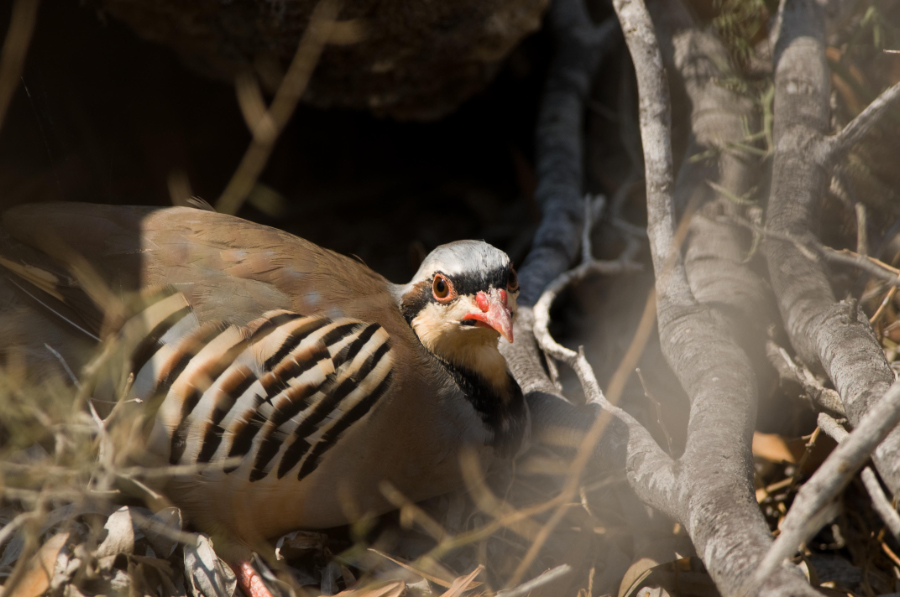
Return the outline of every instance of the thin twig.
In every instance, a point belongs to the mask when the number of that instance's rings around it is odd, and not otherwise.
[[[45,342],[44,347],[58,360],[75,387],[80,389],[81,386],[80,382],[66,361],[60,353]]]
[[[613,404],[618,404],[627,382],[634,371],[655,328],[657,310],[655,289],[651,288],[646,300],[643,311],[636,330],[626,351],[609,382],[607,389],[608,400]]]
[[[589,260],[575,268],[558,276],[546,289],[534,307],[534,335],[542,351],[575,369],[588,403],[598,404],[606,411],[596,419],[581,443],[569,469],[566,484],[560,494],[563,501],[543,527],[517,568],[509,584],[514,585],[518,583],[555,527],[566,513],[566,503],[576,496],[579,479],[610,418],[609,413],[631,421],[631,417],[607,401],[582,350],[575,352],[557,343],[549,333],[550,307],[563,288],[593,273],[613,274],[640,270],[639,265],[631,262],[627,254],[612,262],[599,261],[590,258],[589,234],[582,240],[588,245],[582,252]]]
[[[898,270],[872,257],[863,255],[844,249],[840,251],[817,243],[817,248],[824,257],[830,261],[855,267],[883,281],[887,284],[894,286],[900,286],[900,278],[898,278]]]
[[[807,462],[815,446],[821,432],[821,428],[817,427],[810,436],[808,441],[806,442],[804,452],[794,467],[794,471],[789,480],[787,487],[787,493],[792,494],[805,468]]]
[[[844,409],[838,393],[834,390],[824,387],[806,367],[802,367],[795,363],[784,348],[778,346],[770,340],[767,347],[777,353],[793,376],[794,380],[800,383],[806,393],[819,408],[841,416],[845,416]]]
[[[876,325],[886,311],[889,304],[897,292],[898,286],[891,286],[891,287],[880,304],[876,311],[869,320],[870,324],[874,329]]]
[[[566,513],[568,503],[577,493],[579,480],[612,415],[630,424],[640,426],[632,417],[609,402],[605,397],[581,348],[576,352],[557,343],[549,333],[550,309],[555,299],[565,287],[593,273],[613,274],[640,270],[639,265],[630,261],[630,255],[624,253],[618,260],[610,262],[600,261],[590,258],[589,234],[585,234],[584,242],[588,244],[583,253],[589,260],[575,268],[558,276],[545,290],[534,307],[534,334],[539,346],[545,353],[570,366],[576,373],[584,391],[587,403],[600,405],[603,410],[595,420],[582,441],[567,473],[566,483],[560,495],[563,501],[544,525],[517,568],[509,584],[514,585],[520,581],[554,528],[558,525]]]
[[[858,202],[854,206],[857,219],[857,252],[860,256],[865,257],[868,255],[867,222],[866,211],[865,204]]]
[[[563,564],[541,574],[537,577],[514,588],[498,592],[496,597],[522,597],[537,589],[570,573],[572,570],[571,565]]]
[[[743,596],[753,594],[771,574],[806,541],[829,519],[831,506],[834,500],[849,483],[878,445],[900,421],[900,382],[895,382],[890,388],[861,418],[854,431],[847,436],[800,489],[781,526],[781,532],[751,578],[744,585],[737,594]]]
[[[866,466],[861,473],[861,477],[876,511],[884,522],[888,530],[896,539],[900,541],[900,517],[885,494],[874,472],[870,466]],[[818,419],[818,426],[838,444],[844,441],[849,435],[845,428],[833,418],[825,413],[820,413]]]
[[[884,116],[900,98],[900,83],[896,83],[882,93],[858,115],[839,133],[828,140],[828,160],[833,163],[840,159],[854,147]]]
[[[40,0],[16,0],[12,7],[12,11],[7,34],[5,38],[0,56],[0,129],[4,123],[6,114],[20,80],[28,49],[36,22]]]
[[[0,547],[7,542],[15,533],[20,528],[35,517],[39,516],[39,512],[32,511],[30,512],[25,512],[18,515],[0,529]]]
[[[298,45],[297,50],[269,108],[253,122],[249,122],[253,135],[253,139],[242,160],[216,204],[217,212],[235,214],[255,185],[273,150],[277,139],[288,122],[307,86],[323,50],[335,28],[335,20],[341,8],[341,0],[321,0],[312,11],[309,23]],[[251,83],[246,79],[242,79],[241,83]]]
[[[721,216],[721,220],[735,223],[750,229],[766,238],[778,240],[792,243],[797,250],[811,261],[816,262],[818,254],[829,261],[858,268],[891,286],[900,287],[900,269],[891,266],[871,256],[861,255],[847,249],[837,250],[822,244],[813,237],[809,236],[804,239],[763,227],[742,218],[734,216]]]

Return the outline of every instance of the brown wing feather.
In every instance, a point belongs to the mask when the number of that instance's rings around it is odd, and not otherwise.
[[[55,260],[71,267],[78,261],[73,254],[87,262],[114,292],[126,292],[170,285],[185,295],[199,321],[225,321],[241,327],[268,310],[285,309],[305,315],[322,315],[334,319],[348,317],[381,324],[395,341],[396,362],[419,363],[427,357],[398,309],[385,279],[361,263],[284,232],[235,217],[186,207],[160,208],[69,203],[22,205],[3,213],[3,227],[27,249],[39,249]]]
[[[129,290],[169,283],[185,293],[200,318],[224,318],[240,324],[268,309],[287,308],[303,313],[327,313],[346,316],[372,315],[372,309],[390,309],[393,304],[385,279],[362,264],[284,232],[227,215],[183,207],[165,209],[66,203],[19,206],[4,213],[3,224],[14,238],[70,265],[73,252],[85,258],[114,289]]]

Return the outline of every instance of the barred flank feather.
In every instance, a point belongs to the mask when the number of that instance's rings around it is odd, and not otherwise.
[[[130,351],[135,376],[133,395],[146,400],[163,395],[149,445],[163,451],[171,464],[216,463],[238,456],[242,463],[224,470],[254,482],[274,474],[279,479],[291,474],[300,480],[315,470],[329,449],[385,395],[392,381],[392,360],[388,333],[378,324],[346,318],[306,317],[286,311],[272,311],[242,328],[212,324],[200,325],[182,294],[162,295],[126,322],[118,336]]]

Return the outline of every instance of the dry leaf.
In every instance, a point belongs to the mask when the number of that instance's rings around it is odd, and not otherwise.
[[[73,555],[68,547],[59,551],[53,578],[51,579],[50,592],[56,592],[62,587],[67,586],[76,573],[81,569],[82,563],[82,559]]]
[[[147,523],[140,523],[141,529],[153,549],[160,557],[165,558],[170,557],[179,543],[165,532],[166,528],[176,531],[181,531],[184,526],[180,509],[173,507],[168,507],[160,510],[150,517]]]
[[[796,463],[795,458],[782,437],[776,434],[768,434],[755,432],[752,441],[752,452],[754,456],[773,462],[778,463],[785,461],[791,463]]]
[[[198,535],[198,543],[195,547],[186,543],[183,548],[184,553],[185,577],[190,593],[194,597],[216,597],[220,595],[233,595],[237,584],[236,576],[229,566],[219,559],[213,548],[212,541],[204,535]]]
[[[328,540],[327,535],[316,532],[298,530],[280,537],[276,543],[275,552],[277,560],[282,560],[286,557],[293,557],[301,555],[305,552],[310,551],[322,551]]]
[[[107,536],[94,552],[94,556],[99,559],[117,555],[121,553],[129,554],[133,553],[135,540],[134,524],[130,509],[126,506],[119,509],[108,518],[103,528],[107,531]]]
[[[69,533],[62,533],[52,536],[29,561],[21,578],[9,594],[4,590],[4,597],[37,597],[45,592],[49,588],[54,572],[60,550],[64,547],[69,537]]]
[[[645,558],[635,563],[626,575],[620,587],[619,597],[635,597],[639,595],[646,597],[650,594],[658,594],[652,591],[648,592],[644,590],[660,588],[672,594],[688,594],[700,597],[719,597],[719,592],[698,558],[690,557],[652,566],[652,560]]]

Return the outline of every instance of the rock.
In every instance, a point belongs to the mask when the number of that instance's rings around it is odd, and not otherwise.
[[[303,100],[315,105],[363,109],[400,119],[428,120],[439,118],[485,87],[499,69],[500,64],[521,39],[538,28],[549,0],[458,0],[453,2],[388,0],[357,0],[345,3],[338,19],[360,19],[364,24],[365,40],[349,45],[333,45],[326,48]],[[167,45],[177,51],[188,65],[205,74],[232,82],[243,69],[253,68],[266,90],[273,93],[292,58],[317,0],[210,0],[186,3],[181,0],[94,0],[108,13],[126,22],[142,37]]]

